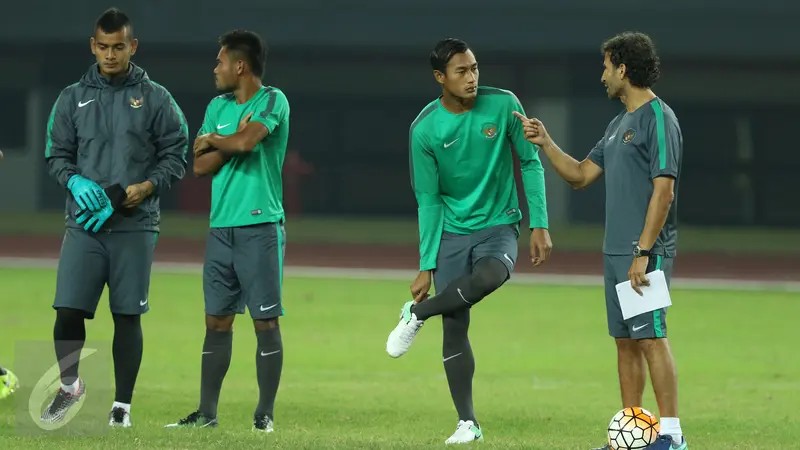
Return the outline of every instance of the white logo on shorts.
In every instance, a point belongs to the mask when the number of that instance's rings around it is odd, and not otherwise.
[[[139,302],[140,306],[144,306],[148,303],[149,299],[146,298],[145,300]]]
[[[260,311],[265,312],[263,311],[267,311],[277,306],[278,305],[277,303],[268,307],[260,306]]]
[[[504,256],[513,266],[514,262],[509,256],[506,252],[503,256]]]
[[[650,324],[643,324],[645,325],[637,326],[639,327],[635,326],[632,327],[632,331],[636,332],[648,326]]]

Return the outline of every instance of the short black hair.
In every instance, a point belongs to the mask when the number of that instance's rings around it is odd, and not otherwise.
[[[249,63],[252,73],[259,78],[262,77],[265,70],[267,51],[267,47],[263,40],[257,33],[245,30],[234,30],[220,36],[219,41],[220,45],[226,47],[229,52],[235,52]]]
[[[640,32],[624,32],[607,40],[602,44],[601,51],[604,55],[608,54],[611,62],[615,67],[625,63],[627,76],[632,86],[643,88],[650,88],[657,82],[660,76],[660,62],[655,45],[649,36]]]
[[[129,37],[133,39],[133,26],[128,16],[117,8],[110,8],[98,17],[95,24],[95,31],[100,30],[107,34],[118,32],[124,28],[127,27],[129,31]]]
[[[446,71],[446,67],[452,57],[459,53],[466,53],[470,48],[467,43],[461,40],[453,38],[448,38],[438,42],[435,46],[430,55],[430,63],[432,68],[443,73]]]

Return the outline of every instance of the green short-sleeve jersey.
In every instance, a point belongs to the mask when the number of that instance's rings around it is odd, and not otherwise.
[[[251,122],[255,121],[264,124],[269,132],[266,138],[257,144],[251,152],[232,157],[213,178],[210,223],[211,228],[238,227],[284,220],[282,185],[282,170],[288,143],[290,110],[288,101],[281,89],[264,85],[253,97],[243,104],[237,104],[233,94],[225,94],[212,99],[207,108],[200,134],[215,132],[223,136],[234,134],[241,119],[252,112]]]

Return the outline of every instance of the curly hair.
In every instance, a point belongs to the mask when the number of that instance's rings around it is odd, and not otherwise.
[[[624,32],[607,40],[602,44],[601,51],[603,55],[608,54],[612,64],[617,67],[624,63],[626,67],[626,75],[632,86],[643,88],[650,88],[658,81],[660,74],[660,61],[654,43],[648,35],[638,32]]]

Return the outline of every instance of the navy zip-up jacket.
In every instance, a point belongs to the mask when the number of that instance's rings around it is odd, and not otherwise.
[[[159,231],[160,217],[159,196],[185,175],[189,141],[187,124],[184,115],[167,89],[151,80],[143,69],[131,63],[128,75],[110,81],[101,75],[95,63],[78,82],[63,89],[53,107],[48,120],[45,155],[49,173],[64,189],[70,177],[77,174],[94,181],[104,188],[119,183],[123,189],[130,185],[148,181],[153,182],[153,193],[134,209],[108,222],[105,231]],[[66,210],[66,226],[73,228],[83,228],[75,222],[75,214],[79,207],[67,189]]]

